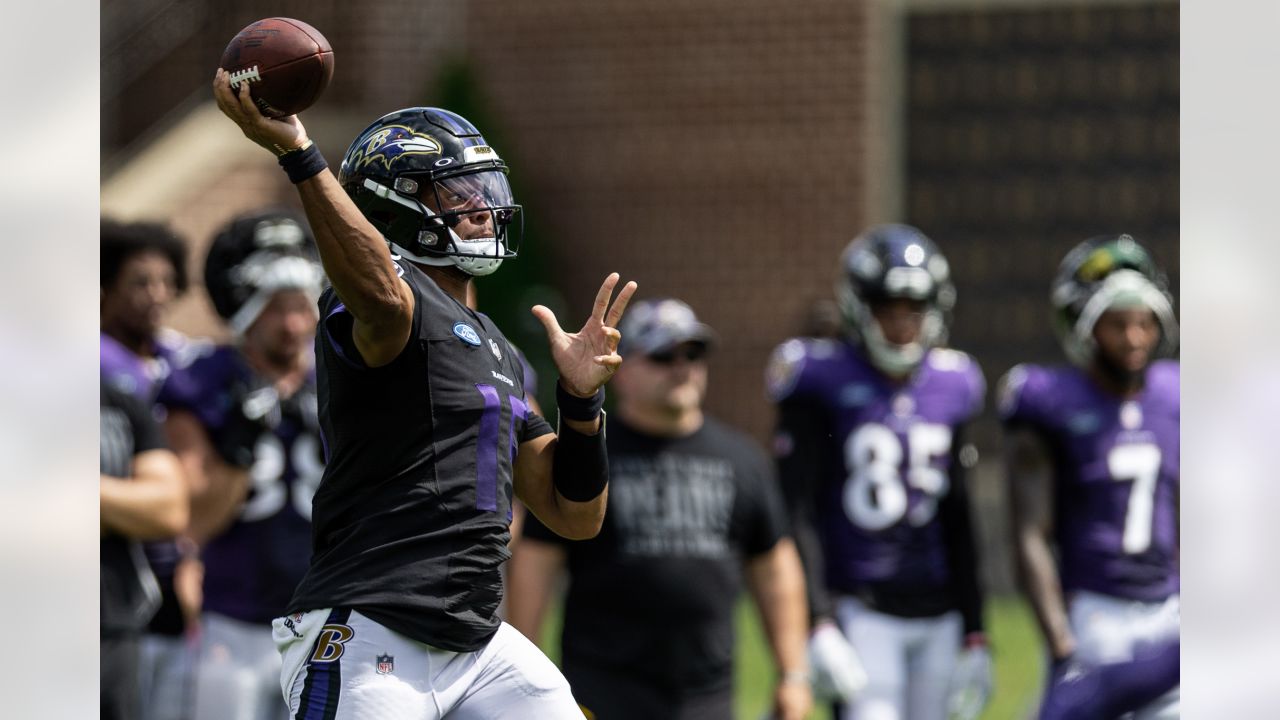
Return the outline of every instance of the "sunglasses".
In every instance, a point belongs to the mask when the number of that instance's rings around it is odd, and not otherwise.
[[[678,358],[690,362],[697,362],[704,359],[708,352],[706,346],[698,344],[691,345],[681,346],[657,353],[650,354],[646,357],[651,363],[662,365],[673,365]]]

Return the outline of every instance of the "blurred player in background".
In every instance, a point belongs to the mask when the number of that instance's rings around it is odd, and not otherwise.
[[[774,350],[768,372],[768,388],[779,409],[774,448],[806,570],[815,628],[809,647],[819,693],[845,703],[836,714],[843,719],[923,720],[977,717],[991,689],[991,668],[983,631],[981,594],[966,475],[977,454],[965,441],[965,426],[983,406],[985,386],[979,367],[967,354],[942,348],[955,295],[947,262],[933,242],[914,227],[883,224],[866,230],[844,250],[837,292],[849,336],[841,339],[792,339]]]
[[[167,432],[193,483],[193,513],[190,535],[200,546],[204,568],[201,646],[195,674],[195,720],[268,720],[287,716],[279,691],[280,657],[271,638],[270,623],[282,613],[307,567],[311,544],[311,501],[324,468],[317,410],[313,341],[323,274],[309,230],[291,212],[269,209],[237,217],[213,240],[205,264],[205,284],[215,308],[231,329],[235,343],[216,347],[170,376],[159,397],[168,410]]]
[[[547,307],[532,308],[547,330],[558,377],[559,433],[527,409],[520,368],[502,331],[466,305],[474,276],[490,274],[515,253],[521,225],[502,159],[465,118],[438,108],[406,108],[376,120],[350,145],[336,179],[296,115],[272,120],[261,115],[245,82],[234,92],[227,71],[218,69],[212,86],[219,108],[254,142],[273,153],[297,187],[332,287],[322,294],[316,348],[319,412],[328,463],[313,502],[312,563],[273,633],[283,657],[282,687],[294,717],[399,720],[512,717],[567,718],[581,717],[563,674],[529,641],[495,615],[503,593],[499,567],[507,558],[511,501],[516,495],[542,522],[564,536],[584,538],[597,534],[604,515],[608,478],[603,429],[603,386],[623,360],[615,352],[620,335],[615,328],[636,285],[630,282],[613,298],[618,275],[608,276],[581,331],[567,334]]]
[[[157,390],[175,366],[182,364],[188,343],[181,334],[161,326],[168,308],[188,288],[186,243],[168,228],[158,223],[125,223],[103,218],[100,229],[100,324],[100,362],[103,378],[109,384],[148,403],[154,401]]]
[[[1019,572],[1045,638],[1054,667],[1050,685],[1069,681],[1083,668],[1130,661],[1147,647],[1176,640],[1179,633],[1178,510],[1179,464],[1179,366],[1175,360],[1154,360],[1159,352],[1173,352],[1179,330],[1164,275],[1147,251],[1129,235],[1095,237],[1074,248],[1063,260],[1052,288],[1055,328],[1071,365],[1054,367],[1019,365],[1002,380],[999,409],[1007,431],[1008,470]],[[1137,714],[1139,718],[1171,718],[1179,716],[1177,688]],[[1159,684],[1166,674],[1152,673],[1150,682]]]
[[[733,611],[745,581],[760,610],[780,680],[773,699],[777,718],[801,720],[811,707],[805,656],[807,621],[803,574],[793,542],[785,533],[785,510],[767,459],[751,441],[702,411],[708,377],[706,358],[714,334],[682,301],[666,299],[635,303],[621,328],[624,339],[619,349],[627,361],[611,382],[617,401],[607,441],[611,471],[611,504],[600,536],[588,541],[567,542],[530,517],[511,563],[510,607],[512,625],[536,641],[550,595],[566,568],[570,571],[562,638],[562,665],[579,701],[596,720],[733,718]]]
[[[101,223],[100,367],[104,382],[135,397],[150,409],[160,387],[173,370],[184,365],[203,345],[161,325],[170,306],[188,288],[186,242],[163,224],[147,222],[124,223],[104,218]],[[162,601],[141,642],[139,679],[142,684],[140,720],[181,720],[188,717],[191,661],[187,637],[189,621],[199,600],[185,589],[200,572],[187,543],[168,539],[143,544],[160,589]]]
[[[100,423],[100,504],[101,526],[100,559],[101,582],[100,603],[100,717],[106,720],[134,720],[141,716],[138,673],[140,638],[161,603],[160,588],[139,544],[140,540],[171,538],[185,530],[188,517],[187,489],[179,462],[168,449],[148,404],[104,381],[101,388]]]

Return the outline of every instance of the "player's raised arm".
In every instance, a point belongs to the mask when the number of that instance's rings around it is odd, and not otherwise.
[[[608,466],[603,433],[603,386],[623,362],[616,349],[621,336],[616,327],[638,285],[633,281],[625,284],[615,299],[612,294],[620,276],[614,272],[607,277],[597,295],[590,317],[577,333],[565,333],[550,309],[535,305],[533,312],[547,330],[553,358],[561,375],[557,385],[557,401],[560,418],[557,437],[546,435],[521,444],[515,471],[515,493],[548,528],[567,538],[578,539],[594,537],[600,530],[607,500]]]
[[[353,339],[365,363],[375,367],[390,362],[406,344],[411,330],[414,299],[409,287],[400,280],[385,239],[365,218],[331,172],[296,115],[275,118],[265,117],[251,99],[247,83],[241,83],[238,93],[231,88],[228,73],[220,68],[214,77],[213,90],[218,106],[250,140],[275,154],[298,190],[328,278],[354,320]]]

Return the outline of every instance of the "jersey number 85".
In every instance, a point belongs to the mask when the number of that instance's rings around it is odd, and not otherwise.
[[[911,524],[918,527],[927,524],[936,514],[938,500],[949,489],[949,480],[945,471],[935,466],[935,459],[950,453],[953,431],[946,425],[919,423],[910,427],[905,448],[898,435],[884,424],[870,423],[860,426],[848,436],[844,446],[846,468],[849,474],[844,488],[843,503],[847,516],[857,527],[869,531],[883,530],[899,522],[905,515]],[[916,488],[924,493],[922,500],[909,510],[908,486]],[[904,472],[903,463],[904,454],[908,457]]]

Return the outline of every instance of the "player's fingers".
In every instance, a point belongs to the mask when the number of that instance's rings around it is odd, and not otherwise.
[[[539,320],[544,327],[549,337],[553,339],[564,333],[554,314],[549,308],[541,305],[536,305],[531,308],[532,314]]]
[[[611,370],[615,370],[621,365],[623,361],[622,357],[614,353],[607,355],[601,355],[593,357],[593,361]]]
[[[261,115],[252,98],[248,82],[241,82],[237,90],[237,97],[241,110],[246,113],[248,118],[255,118]]]
[[[227,115],[234,105],[234,97],[229,87],[226,71],[220,68],[215,73],[213,84],[213,92],[216,102],[221,110]]]
[[[610,308],[604,324],[608,326],[616,326],[620,320],[631,298],[638,288],[638,284],[634,281],[629,281],[621,290]]]
[[[604,281],[597,294],[591,316],[594,319],[603,323],[605,312],[609,305],[609,301],[614,287],[620,278],[619,274],[615,272],[610,274]]]
[[[616,350],[621,338],[621,333],[615,328],[608,326],[604,326],[602,330],[604,334],[607,346],[611,352]]]

